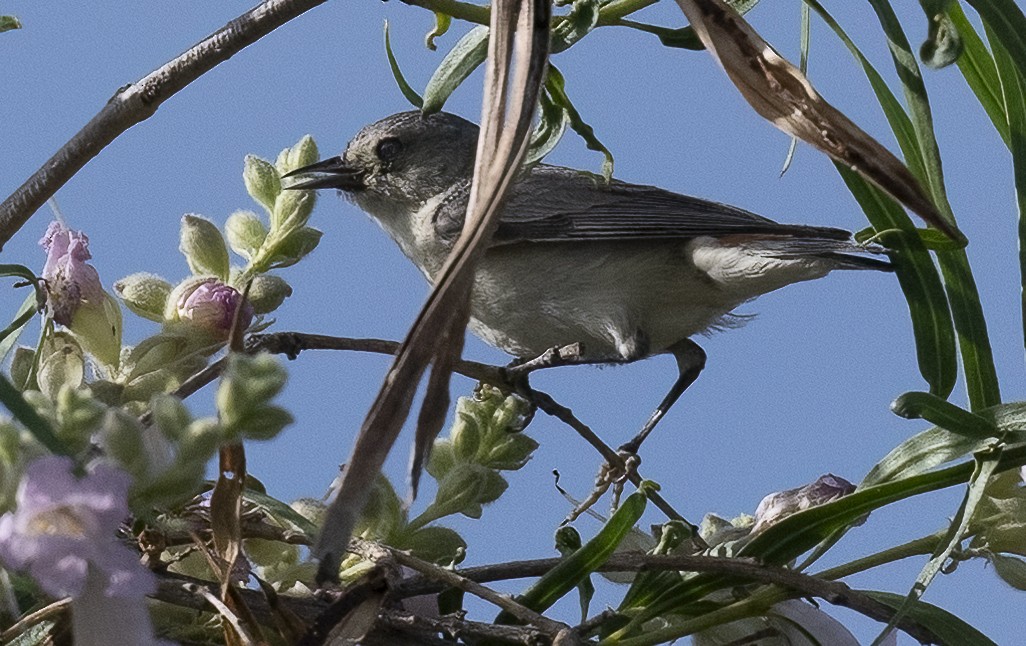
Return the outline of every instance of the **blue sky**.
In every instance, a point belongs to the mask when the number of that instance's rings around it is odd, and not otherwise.
[[[89,233],[96,265],[106,285],[136,270],[157,272],[175,283],[189,271],[177,249],[180,217],[197,212],[221,223],[234,210],[254,208],[241,181],[242,159],[248,152],[271,158],[309,132],[327,155],[336,154],[362,125],[409,107],[391,79],[382,44],[382,21],[390,20],[394,48],[408,78],[418,89],[467,26],[456,22],[433,53],[422,46],[432,14],[403,4],[365,1],[320,6],[232,58],[164,104],[154,117],[126,132],[57,193],[68,224]],[[903,391],[926,389],[916,367],[906,306],[893,275],[847,271],[763,297],[738,311],[758,315],[744,327],[697,340],[710,355],[706,370],[648,442],[642,454],[644,476],[661,482],[664,495],[693,522],[709,511],[728,516],[753,511],[764,494],[804,484],[829,471],[857,482],[892,446],[926,426],[892,416],[887,405]],[[866,221],[826,157],[802,145],[788,174],[778,177],[789,139],[751,111],[707,54],[662,48],[654,37],[620,28],[602,28],[556,59],[577,108],[616,157],[616,176],[740,206],[780,221],[861,229]],[[246,9],[248,2],[112,3],[43,3],[9,0],[0,9],[21,17],[26,29],[0,35],[3,145],[0,149],[0,194],[8,195],[98,110],[117,87],[138,79]],[[953,208],[971,242],[969,254],[982,295],[1006,402],[1024,398],[1014,204],[1008,155],[955,68],[926,73]],[[295,288],[274,329],[401,339],[428,291],[421,276],[368,217],[331,195],[323,195],[311,223],[326,232],[319,248],[300,265],[281,273]],[[298,421],[272,443],[249,446],[249,468],[281,499],[320,495],[334,477],[388,366],[384,356],[309,352],[288,365],[291,380],[283,399]],[[479,520],[454,523],[472,545],[467,564],[552,555],[552,533],[568,508],[551,484],[551,470],[559,469],[563,486],[583,497],[601,461],[571,430],[540,414],[528,431],[542,446],[526,469],[511,475],[509,492]],[[672,359],[663,357],[616,369],[566,368],[537,375],[533,382],[570,407],[614,446],[634,434],[676,375]],[[975,561],[938,580],[926,597],[972,621],[998,643],[1012,643],[1022,635],[1021,597]],[[896,146],[859,68],[822,23],[814,19],[810,76],[823,95],[893,150]],[[949,490],[876,512],[823,563],[838,563],[934,531],[956,510],[962,492]],[[868,3],[833,2],[829,8],[892,83],[894,70]],[[748,18],[788,59],[797,60],[799,4],[763,3]],[[4,261],[43,266],[37,242],[50,216],[40,211],[4,250]],[[851,580],[857,586],[905,592],[923,563],[913,560]],[[570,133],[548,161],[597,172],[602,160]],[[448,108],[476,121],[481,105],[477,74],[453,96]],[[927,24],[916,3],[897,3],[912,43],[922,42]],[[684,23],[676,4],[663,3],[640,14],[647,21],[674,26]],[[508,361],[503,354],[472,339],[465,355],[496,364]],[[411,436],[401,437],[388,468],[400,484]],[[155,325],[126,314],[128,343],[152,334]],[[862,638],[871,639],[876,625],[839,610]],[[24,295],[0,289],[0,305],[12,314]],[[472,383],[457,377],[454,394],[470,394]],[[210,411],[209,392],[192,403],[197,411]],[[588,536],[597,526],[583,519],[578,526]],[[960,385],[953,400],[965,403]]]

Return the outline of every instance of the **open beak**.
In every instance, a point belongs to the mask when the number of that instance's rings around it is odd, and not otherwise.
[[[295,170],[283,175],[283,178],[296,178],[302,180],[282,188],[291,190],[333,188],[345,191],[357,191],[366,187],[364,180],[364,172],[346,165],[339,155]]]

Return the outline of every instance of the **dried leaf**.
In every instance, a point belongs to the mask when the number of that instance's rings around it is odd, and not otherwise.
[[[865,177],[921,216],[925,221],[954,239],[965,240],[954,223],[944,218],[910,171],[891,153],[820,96],[802,73],[773,50],[740,15],[721,0],[676,0],[705,45],[756,112],[787,133],[800,138]]]
[[[441,427],[433,418],[447,388],[452,364],[463,343],[450,341],[461,338],[469,316],[468,299],[475,266],[498,223],[499,207],[526,153],[532,127],[532,119],[546,68],[551,6],[546,0],[497,0],[492,7],[482,118],[474,176],[462,234],[437,277],[435,287],[403,343],[358,436],[335,499],[326,512],[323,530],[313,553],[321,559],[318,581],[337,580],[338,566],[356,522],[385,459],[408,415],[416,389],[431,362],[435,366],[425,399],[430,408],[421,417],[415,456],[425,456],[433,439],[430,429]],[[510,65],[516,65],[511,84]]]

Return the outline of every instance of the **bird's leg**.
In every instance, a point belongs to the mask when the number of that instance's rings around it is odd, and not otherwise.
[[[618,451],[622,454],[636,455],[641,445],[660,421],[688,387],[694,383],[705,366],[706,360],[706,354],[699,345],[686,337],[669,348],[669,352],[675,357],[679,373],[678,377],[668,392],[637,435],[629,441],[619,447]]]

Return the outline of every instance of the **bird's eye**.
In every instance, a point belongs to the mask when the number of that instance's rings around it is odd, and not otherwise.
[[[403,148],[402,142],[398,138],[391,137],[381,140],[378,144],[376,150],[377,155],[382,162],[389,162],[395,160],[401,152]]]

